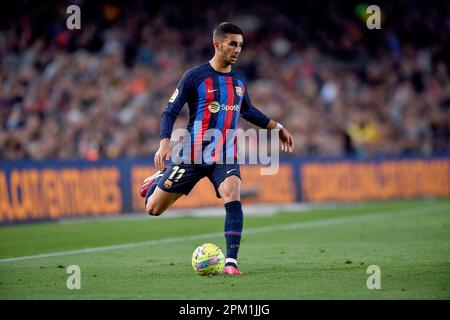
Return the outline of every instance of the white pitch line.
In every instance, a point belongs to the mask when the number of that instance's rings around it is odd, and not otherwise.
[[[279,225],[273,226],[254,228],[244,230],[245,235],[282,231],[298,229],[304,229],[318,227],[323,227],[345,223],[362,222],[376,220],[382,218],[400,217],[433,213],[438,212],[444,209],[448,212],[448,205],[442,205],[438,206],[429,206],[413,209],[405,209],[390,211],[386,211],[372,212],[356,216],[348,216],[318,220]],[[223,236],[222,232],[205,234],[153,240],[115,245],[95,247],[75,250],[57,252],[26,256],[23,256],[0,259],[0,263],[43,258],[55,257],[86,253],[92,253],[106,251],[135,248],[144,246],[157,245],[169,243],[181,242],[191,240],[198,240],[206,238],[211,238]]]

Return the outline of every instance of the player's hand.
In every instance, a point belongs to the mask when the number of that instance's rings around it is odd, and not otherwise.
[[[283,151],[292,153],[294,150],[294,145],[293,136],[284,128],[282,128],[279,132],[279,137],[281,141],[281,148]]]
[[[164,161],[170,159],[170,140],[166,138],[160,141],[160,146],[154,157],[154,162],[157,169],[162,171],[166,169],[166,165],[165,165]]]

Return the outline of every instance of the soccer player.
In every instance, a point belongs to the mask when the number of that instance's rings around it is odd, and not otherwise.
[[[249,97],[246,80],[241,73],[233,71],[232,67],[236,62],[243,46],[243,34],[239,27],[229,22],[223,22],[216,27],[213,33],[214,57],[209,61],[189,70],[184,74],[161,117],[160,132],[160,146],[153,159],[158,170],[154,175],[145,179],[140,191],[145,200],[146,213],[153,216],[159,216],[184,194],[188,195],[198,181],[207,176],[215,188],[217,197],[222,198],[226,212],[224,232],[227,246],[224,274],[240,275],[237,260],[243,226],[243,214],[240,198],[241,181],[240,168],[237,162],[236,138],[235,134],[239,116],[259,127],[270,130],[279,130],[282,151],[293,152],[294,146],[292,135],[279,123],[269,118],[253,106]],[[175,163],[174,158],[167,169],[164,161],[170,159],[170,140],[174,123],[184,104],[188,103],[190,120],[186,129],[189,133],[181,143],[180,159]],[[215,129],[213,137],[207,134],[208,129]],[[207,148],[213,152],[205,152]]]

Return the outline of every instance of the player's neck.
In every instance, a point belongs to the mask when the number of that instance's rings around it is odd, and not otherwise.
[[[222,62],[218,59],[215,57],[213,57],[209,62],[211,66],[214,70],[222,73],[226,73],[231,72],[231,65],[228,64],[228,65]]]

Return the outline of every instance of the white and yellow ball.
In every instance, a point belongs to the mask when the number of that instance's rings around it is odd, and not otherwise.
[[[216,245],[212,243],[206,243],[196,248],[192,256],[192,266],[195,272],[201,275],[215,275],[219,274],[223,272],[225,262],[225,258],[223,253],[221,249]]]

